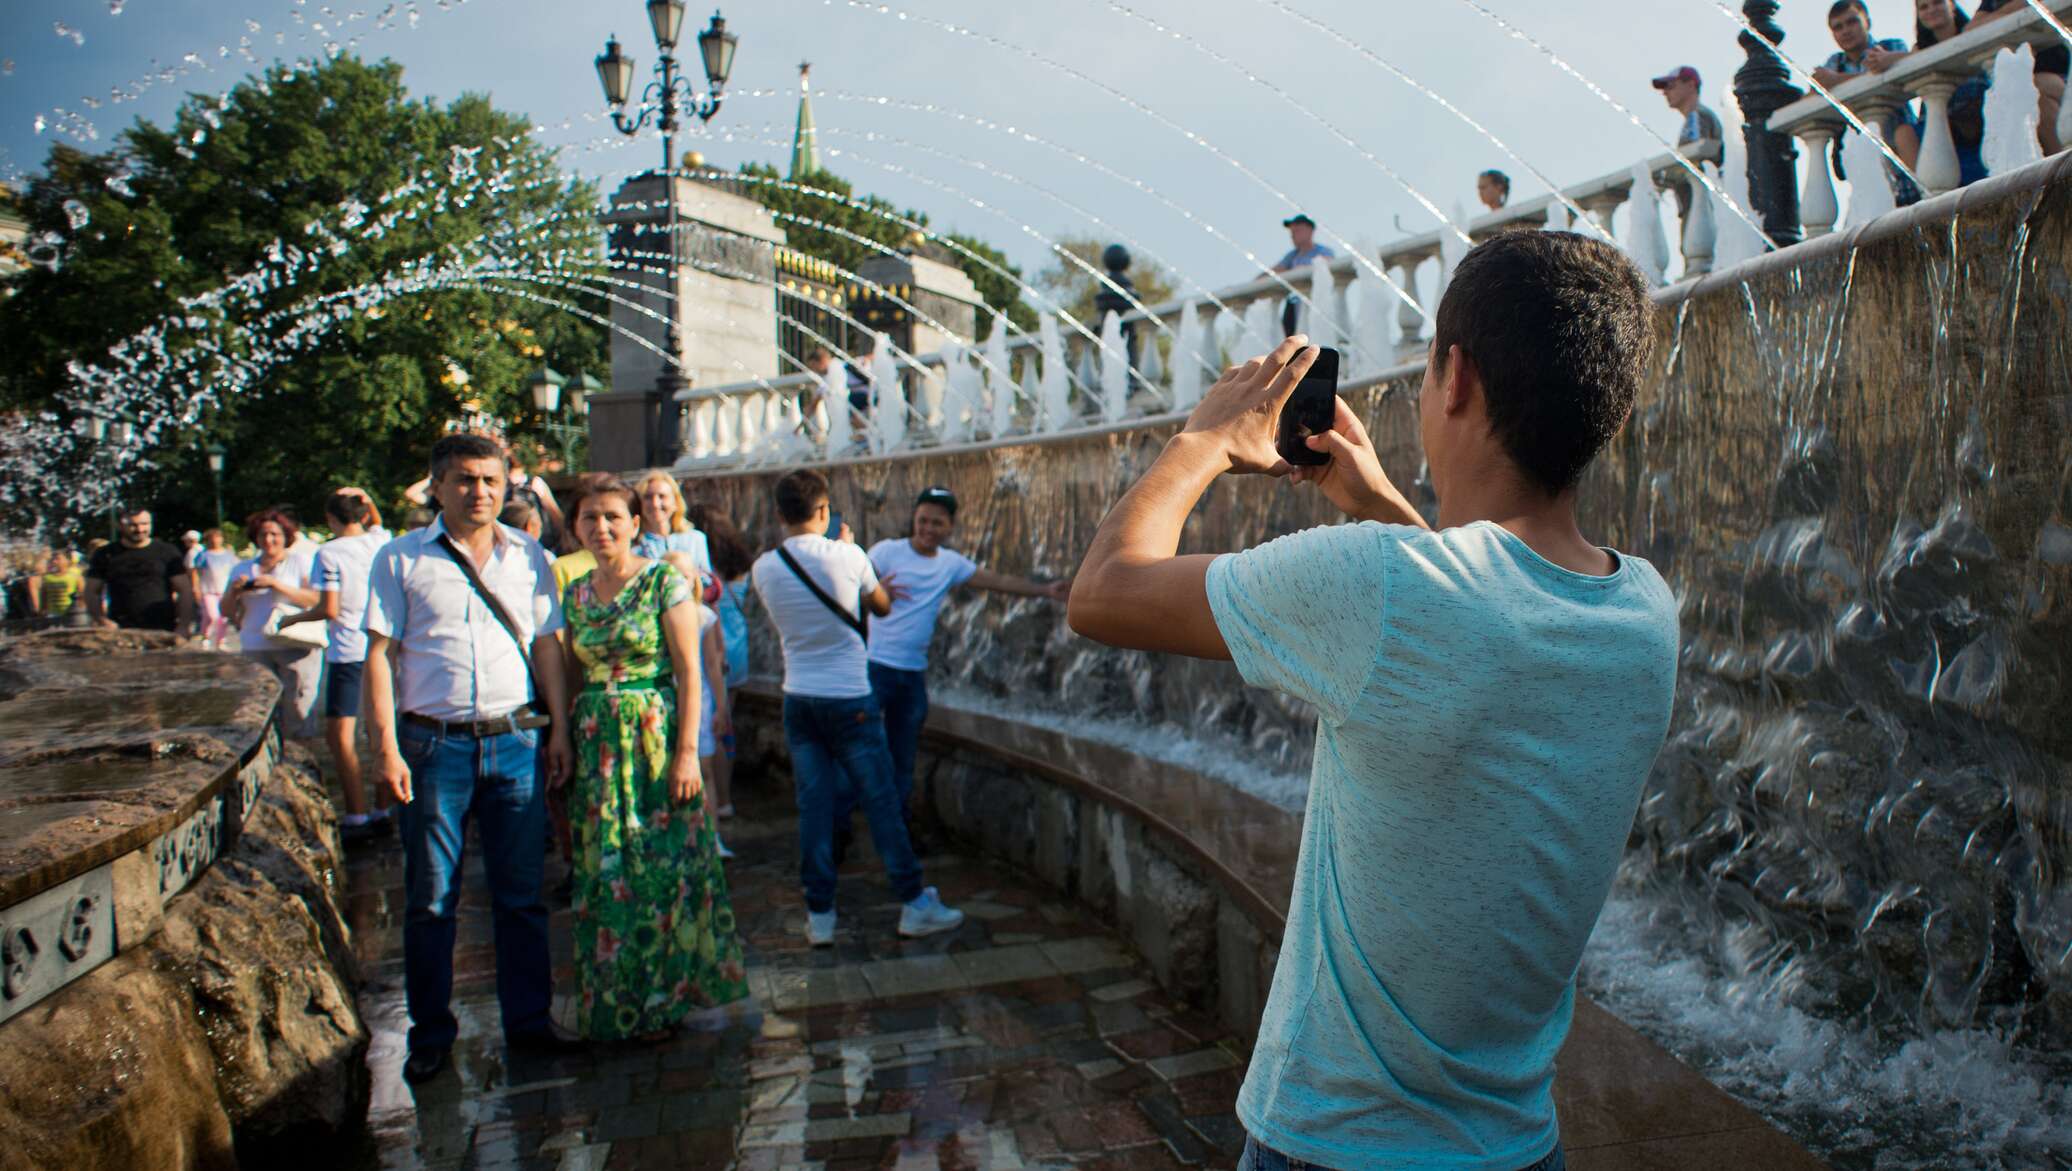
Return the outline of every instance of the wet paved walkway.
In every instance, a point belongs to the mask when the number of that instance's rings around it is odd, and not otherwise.
[[[1231,1108],[1243,1068],[1236,1041],[1217,1023],[1164,997],[1137,959],[1090,917],[1034,884],[976,860],[938,853],[927,858],[928,880],[968,916],[959,931],[919,942],[896,937],[897,905],[866,847],[843,869],[840,930],[833,950],[807,949],[795,874],[795,820],[787,791],[736,794],[742,816],[722,826],[738,856],[728,873],[751,968],[752,1000],[695,1016],[677,1037],[661,1045],[615,1044],[572,1058],[507,1058],[498,1036],[488,902],[472,841],[456,958],[456,1006],[463,1032],[450,1069],[420,1088],[401,1082],[405,1029],[401,957],[402,860],[393,838],[356,849],[349,865],[349,911],[364,972],[359,1006],[373,1032],[371,1125],[381,1168],[700,1168],[943,1171],[1077,1168],[1111,1170],[1233,1165],[1243,1138]],[[558,1015],[568,1021],[570,913],[558,904],[553,920]],[[550,883],[564,871],[550,859]]]

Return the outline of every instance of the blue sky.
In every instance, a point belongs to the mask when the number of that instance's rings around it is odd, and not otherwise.
[[[1277,222],[1296,205],[1345,238],[1382,240],[1436,223],[1375,159],[1446,208],[1473,208],[1473,174],[1492,165],[1511,172],[1518,197],[1543,190],[1516,160],[1311,21],[1327,25],[1443,94],[1549,177],[1568,183],[1620,168],[1661,148],[1654,139],[1463,0],[1042,0],[908,0],[883,6],[842,0],[730,0],[726,16],[742,40],[726,109],[687,145],[718,165],[785,160],[796,103],[797,62],[811,59],[823,155],[859,187],[927,211],[934,223],[990,238],[1028,269],[1045,264],[1044,238],[1069,233],[1127,237],[1193,279],[1217,286],[1249,275],[1243,249],[1276,258],[1287,242]],[[8,0],[0,92],[0,173],[32,171],[64,129],[58,107],[92,119],[103,145],[138,115],[163,120],[183,93],[224,90],[252,67],[237,54],[241,37],[262,60],[293,59],[358,34],[357,52],[400,60],[414,95],[445,98],[473,90],[534,118],[571,167],[611,184],[659,159],[659,143],[610,141],[591,60],[614,31],[646,72],[656,56],[639,0],[416,0],[413,27],[408,0],[143,0],[86,0]],[[1742,58],[1734,24],[1714,0],[1474,0],[1551,47],[1668,138],[1677,127],[1647,78],[1684,62],[1702,71],[1707,102],[1720,103]],[[1821,3],[1786,0],[1786,50],[1809,65],[1830,51]],[[1871,0],[1883,34],[1910,35],[1909,6],[1899,0]],[[109,93],[168,66],[182,72],[132,101],[111,105]],[[1025,132],[1087,157],[1095,166],[1017,137]],[[1202,49],[1153,27],[1177,28]],[[1266,85],[1309,108],[1329,129]],[[687,30],[710,14],[694,7]]]

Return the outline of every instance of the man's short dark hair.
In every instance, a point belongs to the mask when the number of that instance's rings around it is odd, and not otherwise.
[[[1872,20],[1870,12],[1864,0],[1837,0],[1829,8],[1826,19],[1830,23],[1847,11],[1854,9],[1861,14],[1866,28],[1870,27]]]
[[[1527,232],[1498,235],[1468,251],[1451,276],[1436,315],[1433,358],[1442,374],[1450,347],[1456,344],[1480,372],[1491,430],[1509,457],[1533,483],[1552,496],[1568,490],[1630,415],[1652,344],[1652,305],[1644,278],[1630,260],[1614,246],[1573,233]]]
[[[463,432],[442,436],[432,447],[430,461],[430,475],[433,481],[439,481],[452,464],[461,460],[492,458],[503,461],[508,471],[508,459],[502,445],[487,436]]]
[[[140,514],[148,515],[152,511],[149,506],[141,505],[126,505],[119,508],[118,519],[127,520]]]
[[[364,524],[370,515],[370,509],[367,501],[355,492],[334,492],[326,501],[324,510],[327,517],[341,525],[355,525]]]
[[[785,524],[802,524],[812,519],[817,508],[830,498],[829,482],[819,473],[805,468],[788,474],[777,483],[774,490],[775,503],[780,517]]]
[[[958,500],[952,491],[946,487],[934,486],[925,489],[919,493],[915,502],[915,510],[924,505],[933,505],[944,509],[951,518],[955,518],[958,508]]]
[[[539,516],[539,511],[527,500],[512,498],[505,503],[499,514],[499,522],[505,526],[522,530],[532,521]]]
[[[1504,196],[1508,197],[1511,189],[1511,180],[1505,172],[1495,169],[1489,169],[1480,173],[1478,178],[1488,178],[1499,187]]]

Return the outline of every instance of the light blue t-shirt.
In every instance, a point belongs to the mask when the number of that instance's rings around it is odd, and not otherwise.
[[[1313,772],[1285,936],[1237,1114],[1252,1136],[1287,1155],[1338,1168],[1386,1166],[1517,1171],[1554,1148],[1553,1061],[1570,1028],[1576,967],[1613,878],[1644,781],[1667,730],[1678,662],[1677,606],[1665,583],[1646,561],[1622,555],[1609,577],[1584,576],[1551,564],[1502,527],[1481,522],[1440,532],[1368,523],[1311,529],[1211,563],[1206,587],[1215,620],[1245,680],[1310,702],[1319,713]]]
[[[979,567],[963,554],[943,547],[930,557],[915,552],[910,538],[882,540],[871,547],[868,554],[880,578],[893,577],[902,596],[895,598],[890,613],[872,623],[868,648],[868,661],[888,667],[911,671],[925,670],[939,611],[947,592],[969,580]]]

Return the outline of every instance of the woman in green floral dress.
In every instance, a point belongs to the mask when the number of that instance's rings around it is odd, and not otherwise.
[[[579,502],[573,522],[577,536],[596,557],[598,567],[566,587],[566,638],[584,685],[571,701],[576,760],[570,808],[574,831],[574,929],[580,994],[579,1031],[593,1040],[660,1039],[692,1009],[741,999],[747,993],[742,951],[704,798],[697,753],[698,719],[678,720],[678,711],[699,712],[698,603],[686,578],[671,564],[639,558],[630,549],[639,531],[637,498],[630,486],[615,480],[592,491]]]

